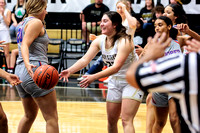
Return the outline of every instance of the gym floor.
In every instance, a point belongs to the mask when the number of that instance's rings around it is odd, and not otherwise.
[[[85,88],[79,88],[77,78],[75,77],[70,78],[68,83],[59,82],[55,88],[57,93],[58,109],[59,123],[60,133],[106,133],[107,131],[106,101],[107,88],[106,84],[99,81],[96,81],[89,86],[91,87]],[[16,133],[18,124],[23,115],[23,107],[17,92],[15,88],[5,83],[0,78],[0,100],[2,104],[4,110],[8,118],[9,133]],[[135,118],[134,122],[136,133],[145,133],[146,113],[146,104],[142,103]],[[45,133],[45,122],[40,111],[31,129],[30,133]],[[163,133],[171,133],[172,131],[168,120],[168,122],[163,131]],[[118,124],[119,129],[119,133],[123,133],[123,129],[120,118]]]

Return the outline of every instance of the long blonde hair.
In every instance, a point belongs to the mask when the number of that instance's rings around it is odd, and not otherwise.
[[[15,5],[15,9],[16,11],[18,7],[20,2],[18,1],[20,0],[17,0],[16,7]],[[27,0],[24,0],[23,5],[23,9],[25,9],[26,1]]]
[[[28,2],[26,4],[26,10],[27,14],[30,14],[34,16],[37,16],[39,12],[40,13],[42,11],[47,4],[47,0],[28,0]]]

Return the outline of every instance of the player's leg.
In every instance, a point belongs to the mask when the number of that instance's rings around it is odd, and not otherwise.
[[[6,114],[4,113],[1,103],[0,104],[0,133],[8,133],[8,127]]]
[[[29,97],[25,98],[21,98],[24,110],[24,114],[25,113],[21,120],[20,121],[19,125],[18,126],[18,131],[16,132],[21,133],[28,133],[37,115],[38,111],[38,107],[33,98],[32,97]]]
[[[108,127],[108,133],[116,133],[118,132],[117,125],[117,124],[121,110],[121,103],[107,102],[106,107],[107,105],[107,111]]]
[[[122,111],[121,115],[123,128],[124,129],[124,133],[134,133],[135,131],[133,123],[134,118],[142,101],[144,94],[145,93],[140,90],[136,89],[129,85],[126,80],[124,81],[119,81],[119,83],[122,87],[123,85],[122,102]]]
[[[117,123],[119,118],[119,116],[121,112],[121,106],[122,96],[122,92],[119,88],[115,87],[117,86],[117,82],[116,79],[111,79],[108,84],[108,89],[106,101],[107,101],[106,104],[107,113],[108,125],[108,133],[117,133],[118,131],[117,127]]]
[[[173,98],[170,98],[168,102],[169,106],[169,115],[170,123],[174,133],[180,133],[181,132],[180,125],[179,117],[176,109],[176,104]]]
[[[122,102],[122,116],[121,114],[123,129],[124,127],[124,133],[134,133],[135,131],[133,123],[133,120],[138,110],[140,103],[141,102],[131,99],[123,99]]]
[[[155,122],[155,120],[154,107],[151,103],[152,95],[152,93],[150,93],[147,95],[146,102],[146,109],[147,107],[146,116],[146,133],[152,133],[152,129]]]
[[[35,98],[35,100],[37,103],[41,111],[46,122],[46,132],[49,133],[57,133],[59,132],[58,121],[57,105],[56,92],[55,90],[51,92],[44,96]]]
[[[151,100],[152,105],[154,105],[155,118],[155,122],[153,128],[153,133],[161,133],[167,121],[168,113],[169,109],[168,104],[168,95],[164,93],[160,93],[154,92],[156,93],[152,93],[152,102]]]

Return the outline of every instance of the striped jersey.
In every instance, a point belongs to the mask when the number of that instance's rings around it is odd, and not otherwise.
[[[169,93],[176,98],[180,99],[179,100],[182,115],[189,128],[192,133],[200,133],[200,92],[199,94],[200,86],[200,52],[198,53],[192,53],[185,55],[180,54],[178,55],[176,54],[163,57],[155,61],[150,61],[139,65],[136,71],[136,79],[139,86],[142,90],[147,90],[155,92],[162,92]]]

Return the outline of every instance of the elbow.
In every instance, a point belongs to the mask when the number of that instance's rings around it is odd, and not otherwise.
[[[121,66],[117,66],[113,69],[115,74],[116,73],[121,69]]]

